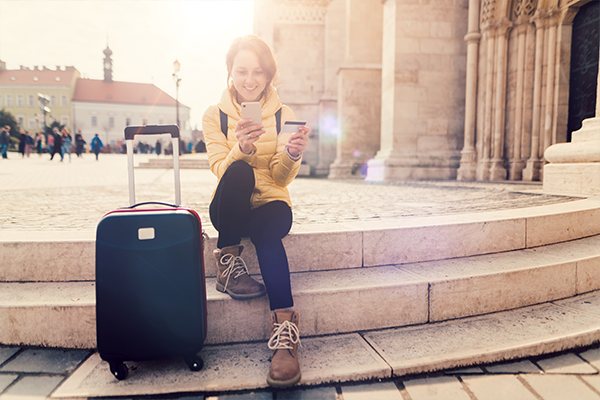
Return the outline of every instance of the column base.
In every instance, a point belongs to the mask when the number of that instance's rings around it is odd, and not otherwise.
[[[460,165],[457,171],[457,180],[462,181],[472,181],[476,180],[476,174],[477,166],[476,157],[476,153],[473,149],[468,151],[464,150],[461,153]]]
[[[372,182],[379,182],[391,180],[406,180],[410,179],[421,180],[454,180],[457,176],[457,168],[451,167],[423,167],[386,160],[373,159],[368,162],[367,173],[365,180]]]
[[[523,170],[525,166],[525,162],[523,160],[519,160],[517,161],[511,161],[510,163],[509,176],[509,180],[514,181],[518,181],[522,180],[523,176]]]
[[[543,169],[544,176],[543,183],[543,188],[544,192],[592,196],[596,195],[600,195],[600,163],[551,163],[545,165]]]
[[[361,179],[363,178],[362,174],[358,173],[354,173],[355,168],[355,164],[352,162],[335,162],[329,166],[329,170],[328,179]]]
[[[531,159],[527,161],[526,166],[522,174],[522,181],[540,181],[541,177],[540,168],[541,170],[542,160],[531,160]]]
[[[505,181],[507,178],[507,172],[506,168],[504,168],[502,160],[492,160],[491,165],[491,167],[489,171],[489,180],[492,181]]]

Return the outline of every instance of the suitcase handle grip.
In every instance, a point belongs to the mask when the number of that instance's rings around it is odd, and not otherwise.
[[[127,207],[123,207],[123,209],[134,209],[134,208],[146,205],[160,205],[169,207],[174,208],[178,208],[178,206],[170,203],[162,202],[158,202],[152,201],[150,202],[143,202],[132,205]]]
[[[134,136],[139,135],[164,134],[169,133],[172,138],[180,138],[178,125],[146,125],[144,126],[130,126],[125,128],[125,140],[133,140]]]

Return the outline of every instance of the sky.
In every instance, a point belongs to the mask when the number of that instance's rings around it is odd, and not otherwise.
[[[190,126],[201,128],[202,115],[209,105],[217,103],[226,84],[225,54],[233,39],[253,32],[253,1],[249,0],[69,0],[0,0],[0,60],[6,62],[7,69],[18,69],[22,65],[26,67],[43,66],[54,69],[58,66],[74,66],[84,78],[103,79],[103,51],[108,44],[113,52],[113,81],[152,83],[175,98],[176,88],[173,76],[173,64],[176,59],[181,63],[179,94],[179,101],[191,108]]]

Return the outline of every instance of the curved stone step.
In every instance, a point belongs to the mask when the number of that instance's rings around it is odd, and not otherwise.
[[[315,385],[333,382],[347,382],[375,378],[389,378],[541,355],[600,342],[600,293],[596,291],[589,294],[526,308],[430,324],[331,336],[303,337],[299,355],[302,377],[300,385]],[[199,372],[190,372],[181,359],[135,363],[129,362],[130,375],[126,382],[117,382],[109,371],[108,365],[96,353],[83,364],[53,393],[52,398],[107,396],[126,396],[192,392],[220,392],[265,388],[271,353],[264,342],[207,346],[200,352],[205,367]],[[302,314],[299,328],[303,332]]]
[[[152,158],[145,162],[140,162],[136,168],[145,168],[168,169],[173,169],[173,158],[162,158],[160,159]],[[180,169],[209,169],[209,163],[207,159],[189,159],[181,158],[179,162]]]
[[[496,312],[557,300],[600,289],[600,235],[531,249],[445,260],[395,265],[291,273],[296,308],[302,315],[304,335],[325,335],[422,324]],[[95,348],[95,302],[94,281],[82,282],[0,283],[0,343],[73,348]],[[264,340],[268,338],[268,300],[264,298],[247,301],[236,301],[215,290],[214,278],[207,278],[209,344]]]
[[[457,258],[531,248],[568,241],[600,234],[600,198],[589,198],[561,204],[510,210],[419,218],[407,218],[403,220],[330,224],[300,225],[294,227],[284,241],[292,272],[301,272],[400,264]],[[94,280],[95,246],[95,232],[27,232],[17,233],[11,232],[10,237],[0,240],[0,282],[71,281]],[[206,227],[209,237],[205,249],[206,276],[215,276],[216,269],[212,253],[216,246],[217,232],[210,226]],[[247,248],[243,255],[252,274],[259,274],[259,269],[253,245],[246,238],[242,244]]]

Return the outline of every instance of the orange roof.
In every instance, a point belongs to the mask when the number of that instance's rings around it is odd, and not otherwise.
[[[110,83],[104,82],[103,80],[83,79],[77,79],[73,100],[74,101],[110,103],[159,105],[175,106],[176,100],[153,84],[114,81]],[[188,107],[180,103],[179,103],[180,107]]]
[[[68,67],[64,70],[59,69],[53,70],[45,67],[42,69],[29,69],[7,70],[0,70],[0,85],[43,85],[70,86],[75,74],[79,77],[79,73],[74,67]]]

